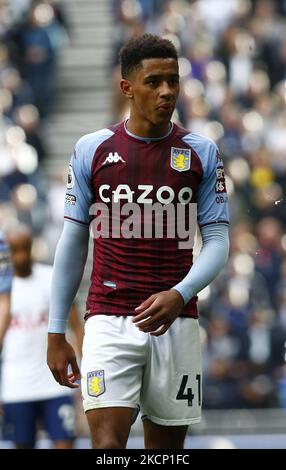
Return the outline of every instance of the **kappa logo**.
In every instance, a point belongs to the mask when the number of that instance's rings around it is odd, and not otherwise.
[[[171,167],[175,170],[179,171],[180,172],[189,170],[191,166],[191,150],[189,149],[183,149],[172,147],[171,152]]]
[[[112,163],[116,163],[120,162],[125,163],[125,162],[120,155],[116,152],[113,154],[111,151],[108,156],[102,164],[103,165],[107,164],[107,163],[111,164]]]

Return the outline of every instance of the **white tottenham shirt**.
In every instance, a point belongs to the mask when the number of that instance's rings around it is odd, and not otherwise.
[[[2,354],[1,391],[1,399],[3,403],[40,400],[48,399],[70,394],[71,390],[58,384],[53,377],[46,363],[48,314],[49,306],[49,295],[52,270],[50,266],[39,264],[33,264],[32,274],[27,278],[14,277],[12,291],[12,305],[11,309],[12,317],[11,323],[5,337]]]

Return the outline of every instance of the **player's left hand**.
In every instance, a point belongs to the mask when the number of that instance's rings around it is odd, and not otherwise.
[[[133,321],[138,328],[145,333],[149,333],[154,336],[159,336],[164,334],[175,320],[184,306],[184,302],[182,296],[174,289],[170,289],[170,290],[157,293],[151,296],[134,310],[137,314],[133,319]]]

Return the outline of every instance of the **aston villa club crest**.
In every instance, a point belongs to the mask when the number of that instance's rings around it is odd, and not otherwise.
[[[89,372],[87,375],[87,385],[88,393],[90,396],[97,397],[101,395],[105,392],[105,385],[104,370],[94,370],[96,371]]]
[[[173,169],[180,172],[189,170],[191,166],[191,149],[184,149],[172,147],[171,150],[171,160],[170,164]]]

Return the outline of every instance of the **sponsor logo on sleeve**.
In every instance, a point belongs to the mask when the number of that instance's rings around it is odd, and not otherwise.
[[[105,385],[104,370],[94,370],[96,371],[88,372],[87,375],[87,385],[88,393],[90,396],[97,397],[101,395],[105,392]]]
[[[218,193],[225,193],[226,191],[226,186],[224,169],[221,165],[221,167],[217,167],[216,172],[216,181],[215,192]]]
[[[189,170],[191,166],[191,150],[189,149],[183,149],[172,147],[171,150],[171,160],[170,164],[173,169],[180,172]]]
[[[65,197],[65,204],[75,205],[76,203],[76,196],[72,195],[67,193]]]
[[[226,195],[222,196],[216,196],[216,203],[219,204],[224,204],[228,202],[228,196]]]
[[[75,179],[73,170],[72,165],[69,165],[68,177],[67,188],[67,189],[71,189],[73,188],[75,183]]]

